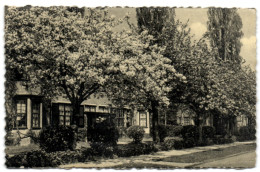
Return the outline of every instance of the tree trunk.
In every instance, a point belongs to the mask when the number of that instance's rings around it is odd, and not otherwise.
[[[71,119],[71,125],[75,125],[78,126],[79,125],[78,121],[79,123],[78,119],[80,111],[80,106],[81,102],[77,101],[73,101],[75,102],[72,102],[72,109],[73,113]]]
[[[152,118],[152,133],[153,141],[156,143],[160,142],[159,141],[158,126],[158,108],[159,104],[158,101],[152,101],[151,104],[152,108],[151,106]]]
[[[201,143],[203,142],[202,133],[203,135],[202,130],[205,120],[205,116],[203,115],[200,117],[202,118],[198,117],[201,118],[197,121],[199,121],[198,127],[199,129],[199,138],[198,142]]]

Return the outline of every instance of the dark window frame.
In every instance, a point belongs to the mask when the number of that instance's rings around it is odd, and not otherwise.
[[[27,122],[28,115],[27,112],[27,98],[20,98],[16,100],[15,101],[15,106],[16,104],[15,108],[16,118],[14,122],[13,128],[15,129],[19,128],[17,129],[28,129]],[[24,114],[25,118],[24,121],[25,119],[25,127],[22,127],[18,125],[17,127],[16,125],[18,121],[17,120],[18,115],[19,117],[17,110],[18,112],[17,105],[19,101],[25,101],[25,113],[18,113],[20,114]]]
[[[40,127],[41,125],[40,126],[41,119],[40,121],[41,111],[41,102],[35,101],[37,102],[32,101],[32,103],[31,107],[32,105],[31,110],[32,108],[31,115],[32,115],[31,118],[31,125],[32,129],[38,129],[42,127]],[[38,117],[38,126],[33,126],[34,115],[37,115]],[[34,113],[33,110],[33,105],[37,104],[40,106],[38,107],[39,109],[38,113]]]
[[[59,103],[58,106],[58,111],[59,109],[58,113],[59,112],[58,116],[59,116],[59,125],[65,126],[70,126],[72,121],[72,116],[73,114],[72,109],[70,104],[63,103]],[[66,110],[66,106],[70,106],[70,112],[69,110],[70,114],[70,115],[66,115],[66,112],[69,112],[67,111]],[[69,116],[70,121],[69,119],[69,125],[66,124],[66,117]],[[64,107],[62,108],[63,110],[63,115],[60,114],[61,111],[60,106]],[[61,119],[60,117],[63,117],[63,124],[62,124],[60,119]]]

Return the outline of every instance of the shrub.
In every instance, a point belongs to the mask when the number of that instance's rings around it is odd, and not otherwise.
[[[161,149],[166,151],[169,150],[175,149],[178,150],[183,148],[183,140],[169,139],[165,141],[161,144]]]
[[[202,138],[204,139],[211,138],[212,139],[214,137],[215,133],[215,128],[210,126],[203,126],[202,129]]]
[[[250,135],[250,140],[255,140],[256,138],[256,127],[253,125],[249,125],[248,127]]]
[[[181,131],[182,138],[184,139],[184,146],[185,148],[189,148],[194,146],[198,144],[197,141],[198,143],[199,137],[199,130],[197,126],[191,125],[186,125],[188,126],[183,126],[182,130]]]
[[[20,155],[15,155],[11,157],[7,155],[6,156],[6,160],[5,164],[7,167],[8,168],[18,168],[22,166],[24,166],[25,160],[25,155],[23,154],[18,154]]]
[[[143,127],[137,126],[132,126],[127,129],[127,133],[128,137],[133,139],[133,142],[137,144],[137,143],[141,143],[144,136],[145,131],[144,131]]]
[[[183,148],[183,143],[184,145],[183,140],[175,140],[174,145],[174,149],[179,150]]]
[[[113,146],[107,145],[103,143],[99,142],[93,142],[95,143],[91,143],[90,145],[93,151],[92,153],[94,154],[92,155],[99,156],[113,158],[114,153],[114,149],[115,149]]]
[[[160,141],[161,142],[165,141],[164,140],[167,136],[167,128],[163,125],[158,125],[158,133]]]
[[[15,168],[22,167],[22,166],[27,168],[40,167],[56,167],[62,164],[66,164],[78,162],[84,162],[90,159],[93,159],[91,154],[90,153],[86,154],[86,150],[81,150],[73,151],[67,150],[69,151],[60,151],[48,153],[44,151],[40,150],[36,150],[38,151],[33,151],[16,155],[12,157],[6,156],[6,165],[8,168],[12,168],[17,167]]]
[[[181,131],[183,127],[181,126],[167,125],[166,127],[167,131],[167,135],[170,137],[180,136],[181,135]]]
[[[40,149],[41,148],[47,152],[61,151],[70,150],[75,150],[76,146],[76,135],[74,129],[70,128],[72,127],[64,126],[52,126],[54,127],[49,126],[49,127],[43,129],[40,133],[39,141],[40,145]]]
[[[26,164],[23,166],[27,167],[31,167],[29,168],[36,167],[47,167],[52,166],[52,162],[47,153],[43,151],[39,150],[35,151],[32,151],[27,153],[26,156]]]
[[[161,145],[161,150],[165,151],[174,149],[174,145],[175,141],[174,139],[167,139],[169,140],[165,140]]]
[[[117,143],[119,137],[119,133],[114,123],[112,122],[105,121],[103,122],[94,124],[94,126],[88,128],[87,137],[88,141],[92,143],[103,143],[110,146],[115,146]]]
[[[251,137],[249,136],[251,135],[249,131],[249,128],[246,126],[241,127],[239,129],[238,136],[237,140],[238,138],[238,141],[243,141],[250,140]]]
[[[125,157],[136,156],[144,154],[149,154],[153,152],[157,152],[158,150],[153,143],[133,143],[133,142],[126,145],[122,145],[118,146],[116,153],[118,157]]]
[[[191,137],[189,138],[184,139],[183,146],[185,148],[191,148],[195,146],[196,146],[196,142],[195,142],[194,138]]]
[[[27,168],[38,167],[48,167],[52,166],[52,160],[45,151],[37,150],[38,151],[33,151],[25,153],[20,153],[22,154],[15,155],[12,157],[7,156],[6,159],[6,165],[8,168],[12,168],[14,167],[19,168],[17,167],[22,167],[22,166]]]

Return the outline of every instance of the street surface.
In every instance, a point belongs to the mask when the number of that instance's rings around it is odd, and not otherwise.
[[[242,154],[235,156],[230,157],[219,160],[218,160],[211,162],[201,164],[195,167],[206,168],[241,168],[251,168],[255,167],[256,159],[256,152],[247,152],[249,153]]]

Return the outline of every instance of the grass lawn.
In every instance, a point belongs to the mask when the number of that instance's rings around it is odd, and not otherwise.
[[[244,152],[251,151],[255,151],[256,149],[256,144],[250,144],[246,145],[241,145],[227,148],[211,150],[210,151],[200,152],[185,155],[177,156],[173,156],[162,159],[159,160],[161,161],[171,162],[184,163],[191,163],[202,162],[206,160],[222,158],[230,155]]]

